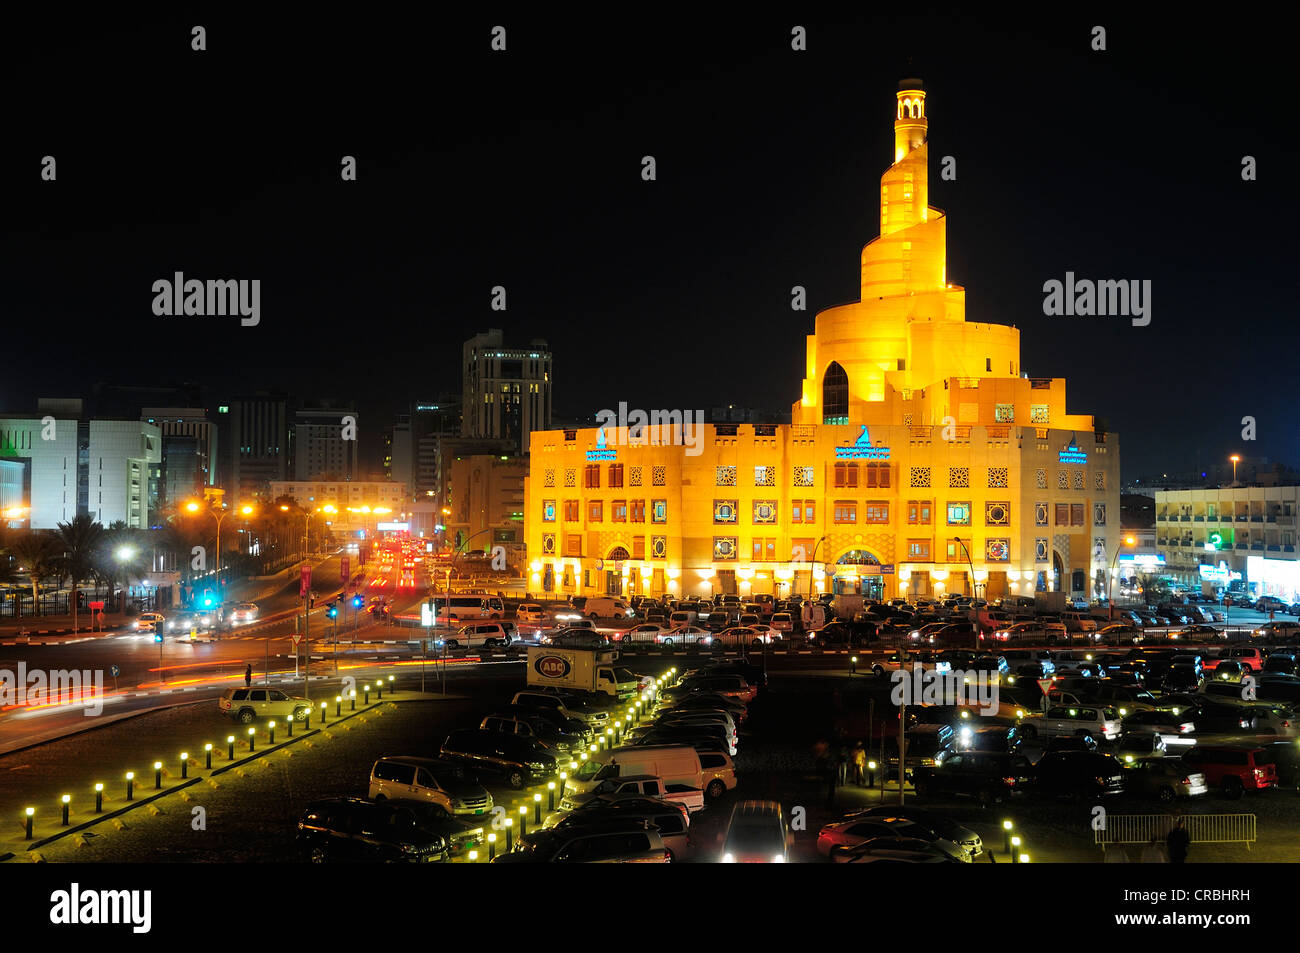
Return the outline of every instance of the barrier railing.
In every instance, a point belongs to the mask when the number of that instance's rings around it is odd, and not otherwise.
[[[1095,844],[1102,847],[1131,844],[1147,844],[1154,837],[1163,841],[1175,824],[1175,816],[1166,814],[1128,815],[1106,814],[1103,828],[1094,831]],[[1256,814],[1191,814],[1182,816],[1183,825],[1189,834],[1191,843],[1244,843],[1250,850],[1250,845],[1257,840]]]

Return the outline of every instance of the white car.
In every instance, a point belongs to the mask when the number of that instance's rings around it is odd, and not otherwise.
[[[139,631],[154,631],[156,626],[165,622],[165,618],[161,613],[151,612],[144,612],[133,623],[132,628]]]
[[[711,644],[714,636],[710,630],[694,625],[684,625],[669,630],[656,637],[656,643],[663,645]]]
[[[757,634],[753,644],[759,644],[763,643],[770,644],[782,640],[782,634],[765,623],[754,623],[746,627]]]
[[[524,603],[517,606],[515,622],[521,625],[526,624],[540,625],[544,623],[546,614],[541,605],[534,603]]]
[[[257,619],[260,611],[258,606],[253,603],[241,603],[234,606],[230,613],[229,617],[232,625],[239,624],[247,624]]]
[[[771,629],[776,632],[788,634],[793,630],[793,623],[791,614],[788,612],[777,612],[772,615],[769,624]]]
[[[1059,705],[1051,707],[1043,716],[1027,715],[1022,722],[1022,733],[1026,738],[1060,736],[1069,736],[1087,734],[1097,738],[1115,740],[1119,738],[1122,730],[1119,713],[1114,707],[1090,705]]]
[[[644,623],[634,626],[625,632],[614,632],[612,636],[615,642],[633,643],[644,642],[655,643],[659,641],[659,637],[671,631],[668,627],[655,623]]]

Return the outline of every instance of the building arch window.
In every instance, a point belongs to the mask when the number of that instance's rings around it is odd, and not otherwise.
[[[848,424],[849,384],[847,373],[837,362],[832,362],[828,367],[823,378],[823,390],[822,399],[824,424]]]

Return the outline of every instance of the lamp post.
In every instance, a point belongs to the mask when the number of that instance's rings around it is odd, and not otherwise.
[[[811,603],[812,597],[813,571],[812,567],[815,563],[815,559],[819,546],[827,537],[824,535],[817,539],[812,555],[809,561],[809,591],[808,598]]]
[[[1110,569],[1108,576],[1108,589],[1107,593],[1108,605],[1108,618],[1113,621],[1113,578],[1118,557],[1123,547],[1117,547],[1115,554],[1112,558]],[[1135,537],[1131,536],[1126,536],[1123,541],[1124,547],[1133,547],[1136,543]]]
[[[1240,461],[1240,455],[1234,454],[1229,458],[1233,465],[1233,484],[1237,484],[1237,465]]]
[[[122,610],[125,615],[127,607],[129,580],[127,564],[135,557],[135,549],[130,546],[123,546],[116,549],[115,556],[121,568],[123,579]]]
[[[975,573],[973,566],[973,561],[969,550],[965,543],[958,537],[954,537],[953,541],[957,543],[962,549],[966,556],[970,573],[970,585],[972,598],[978,598],[978,594],[976,590]],[[979,648],[978,644],[981,633],[977,624],[976,629],[976,648]]]
[[[230,509],[223,501],[216,507],[206,507],[207,511],[216,521],[216,574],[220,579],[221,563],[221,555],[220,536],[221,524]],[[197,501],[189,501],[184,508],[191,513],[196,513],[206,508]],[[241,508],[245,515],[251,514],[252,508],[247,505]]]

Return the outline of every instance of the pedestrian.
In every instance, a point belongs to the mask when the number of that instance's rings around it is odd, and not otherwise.
[[[1141,858],[1141,862],[1146,863],[1169,863],[1169,858],[1163,844],[1161,844],[1157,836],[1153,835],[1142,852]]]
[[[1190,840],[1190,835],[1185,827],[1182,815],[1178,813],[1175,817],[1174,825],[1165,839],[1170,863],[1182,863],[1186,862]]]
[[[844,786],[847,782],[847,778],[849,762],[849,754],[845,745],[842,742],[836,745],[836,778],[838,786]]]
[[[852,762],[854,770],[854,781],[857,786],[862,787],[865,783],[865,770],[867,762],[866,750],[863,742],[859,740],[854,746],[852,754]]]
[[[252,672],[251,663],[246,667],[245,676],[244,674],[246,687],[251,686],[252,676]]]

